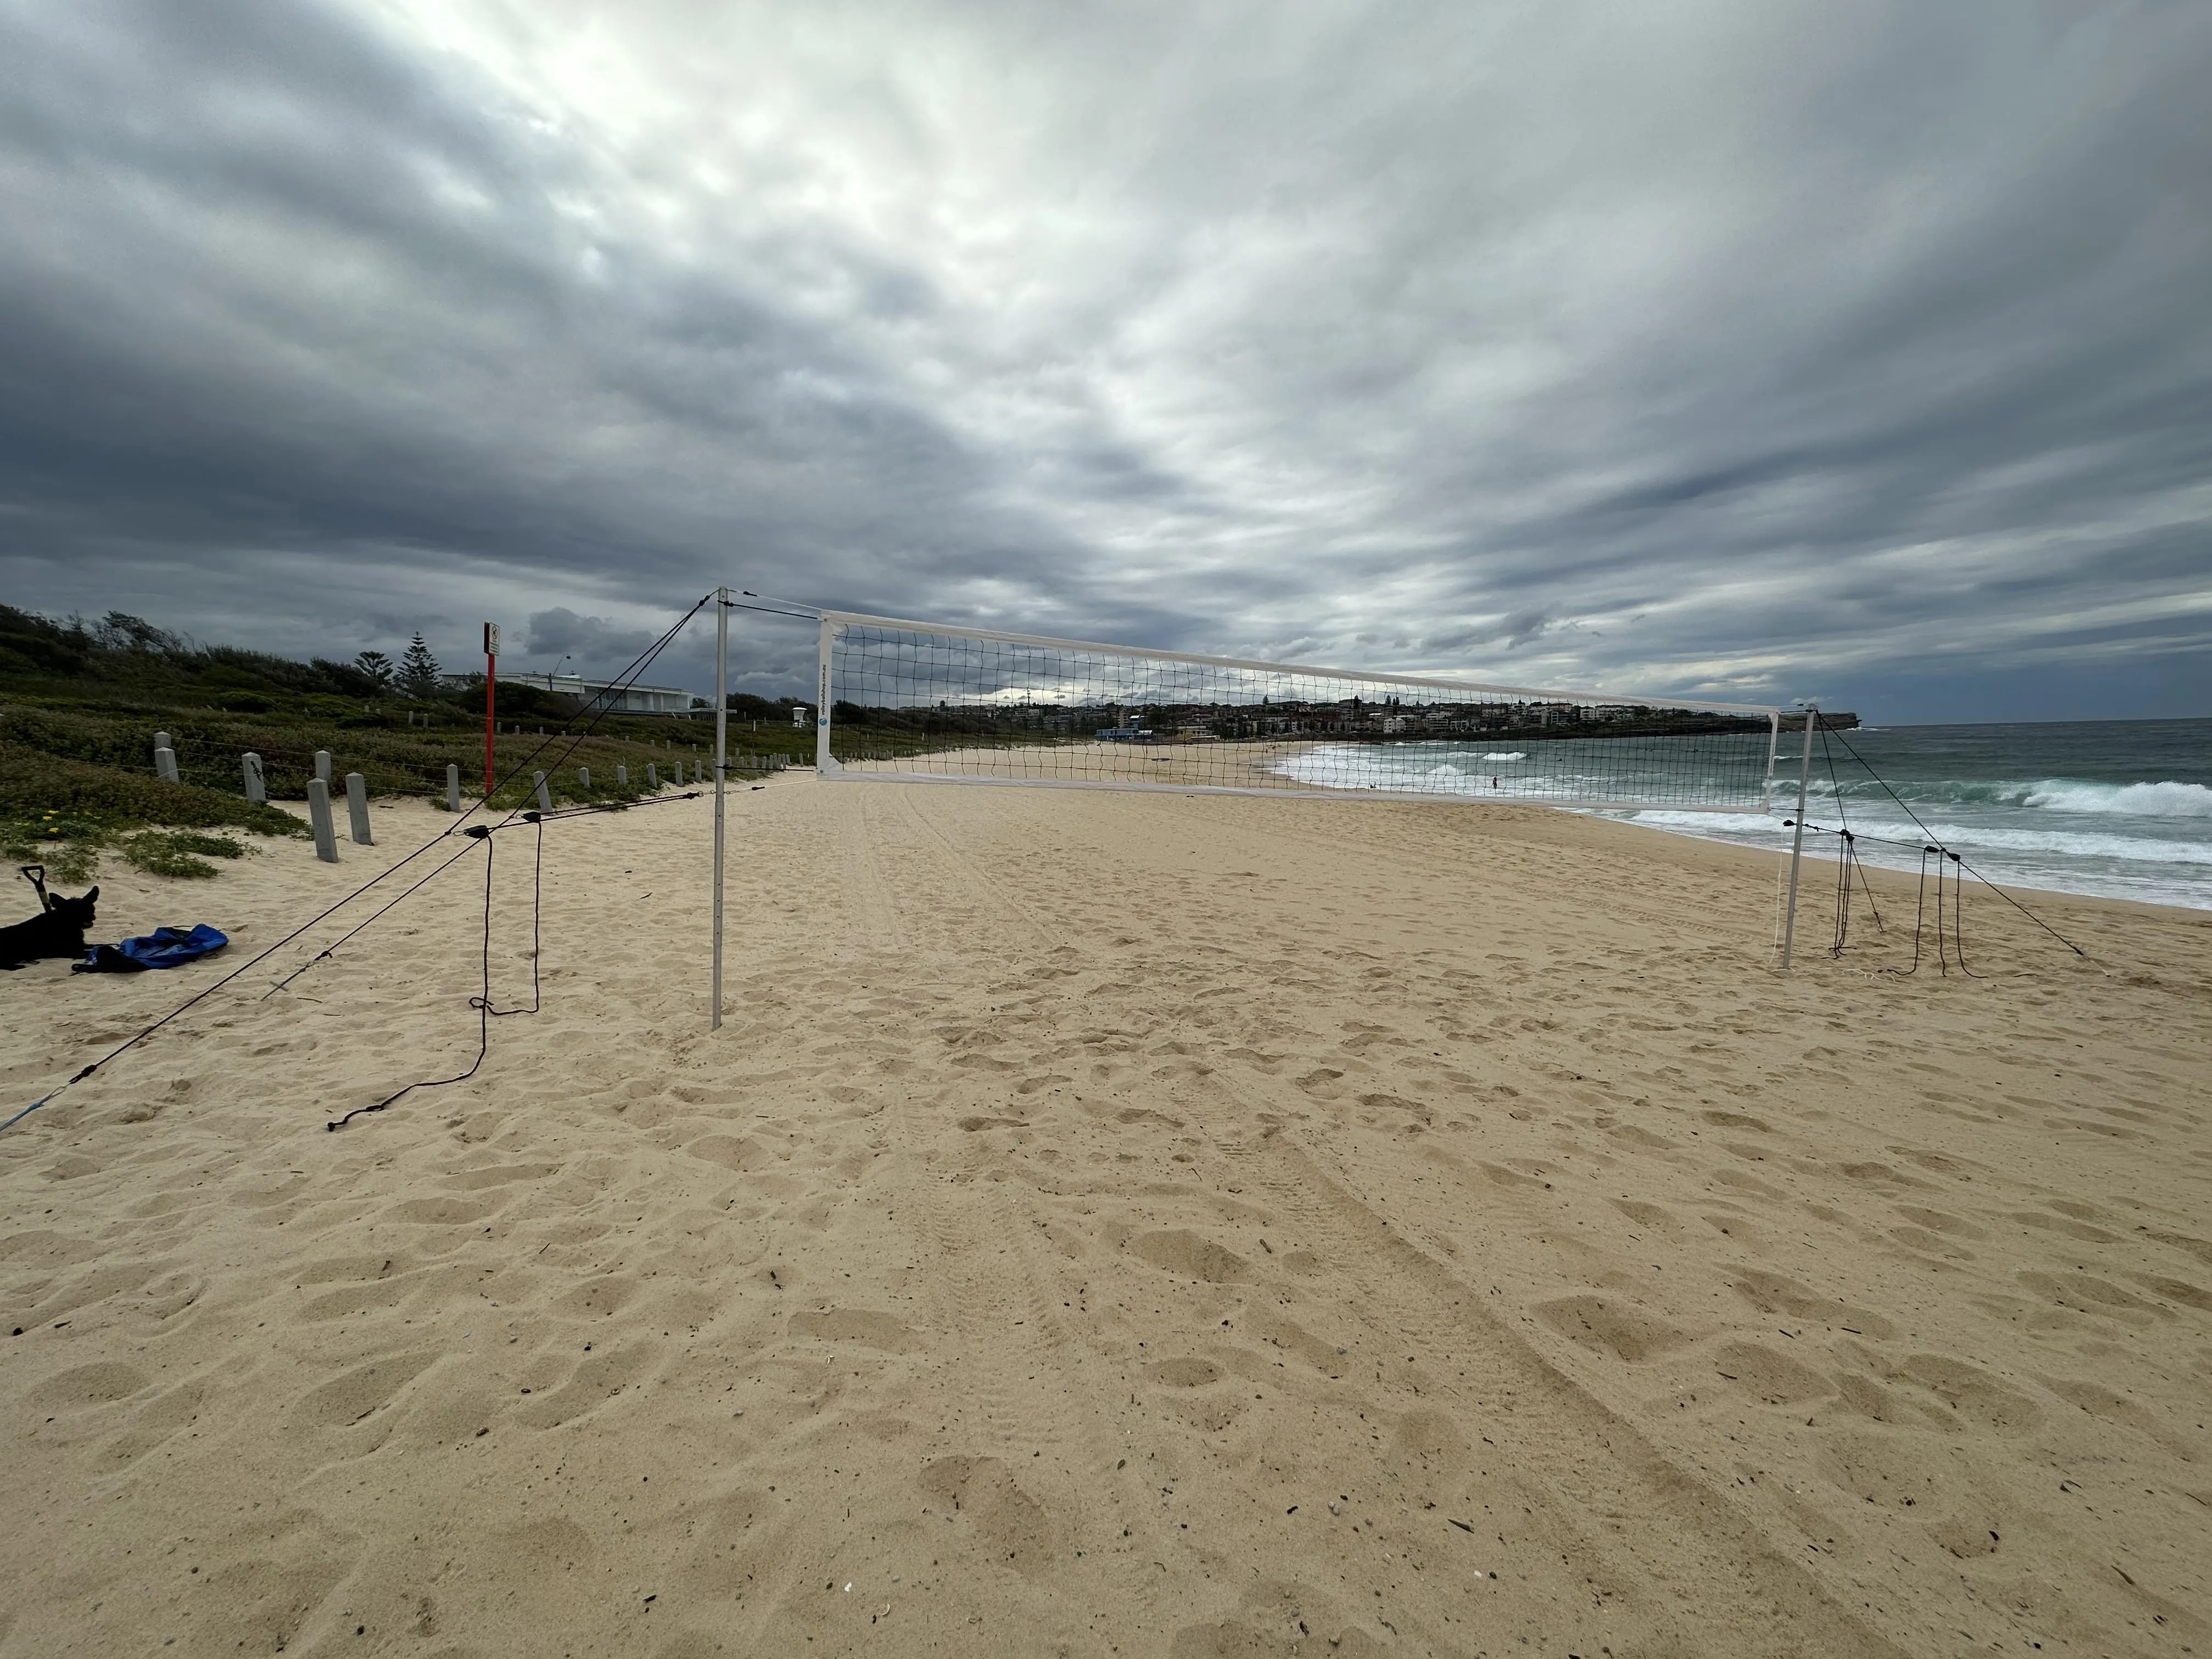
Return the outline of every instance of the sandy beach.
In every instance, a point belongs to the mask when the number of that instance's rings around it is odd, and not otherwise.
[[[541,1012],[495,1021],[478,1073],[327,1133],[328,1119],[474,1057],[483,861],[474,855],[326,963],[263,994],[359,915],[340,916],[0,1138],[0,1655],[420,1655],[1721,1656],[2212,1652],[2212,915],[2040,895],[2037,912],[2088,952],[2077,959],[1987,890],[1968,893],[1968,976],[1910,961],[1911,884],[1876,874],[1892,932],[1830,960],[1827,866],[1815,865],[1796,971],[1771,973],[1772,857],[1531,807],[822,783],[801,774],[732,793],[726,1024],[708,1032],[708,801],[559,822],[544,830]],[[232,933],[234,966],[449,822],[400,802],[334,867],[301,842],[269,844],[211,882],[168,882],[108,864],[95,939],[203,921]],[[52,962],[1,978],[3,1118],[210,981],[223,958],[167,975],[74,977]],[[528,1005],[532,830],[497,837],[493,998]]]

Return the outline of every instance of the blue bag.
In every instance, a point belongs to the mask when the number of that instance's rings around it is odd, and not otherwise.
[[[225,933],[202,923],[187,930],[169,927],[158,927],[151,935],[126,938],[118,945],[101,945],[92,947],[84,961],[72,965],[71,973],[112,972],[136,972],[179,966],[223,948],[228,942]]]

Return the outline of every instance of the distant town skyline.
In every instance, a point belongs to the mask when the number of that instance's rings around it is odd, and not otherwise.
[[[343,659],[422,635],[448,671],[470,668],[483,620],[502,622],[515,665],[608,674],[720,582],[814,604],[1246,658],[1760,703],[1810,697],[1879,722],[2177,716],[2212,708],[2212,11],[2195,7],[1726,3],[1048,8],[1020,4],[575,5],[32,0],[0,20],[0,600],[54,614],[124,610],[210,641]],[[806,695],[814,641],[804,624],[749,614],[738,629],[741,690]],[[692,629],[646,678],[710,690],[706,629]]]

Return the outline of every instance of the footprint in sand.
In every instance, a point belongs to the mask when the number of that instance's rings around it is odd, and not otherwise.
[[[1737,1293],[1762,1313],[1795,1317],[1878,1340],[1887,1340],[1895,1329],[1888,1320],[1868,1310],[1818,1296],[1806,1287],[1782,1275],[1761,1270],[1740,1267],[1731,1282]]]
[[[1767,1404],[1786,1405],[1821,1397],[1834,1391],[1826,1376],[1789,1355],[1757,1343],[1733,1342],[1719,1349],[1712,1356],[1713,1366],[1722,1377]]]
[[[2058,1304],[2081,1313],[2118,1318],[2136,1324],[2149,1323],[2153,1319],[2176,1317],[2168,1308],[2142,1299],[2099,1276],[2080,1272],[2064,1274],[2024,1270],[2014,1274],[2019,1282]]]
[[[1152,1368],[1151,1374],[1153,1379],[1165,1386],[1182,1389],[1204,1387],[1218,1381],[1224,1375],[1220,1366],[1203,1358],[1184,1358],[1164,1362]]]
[[[1559,1298],[1536,1305],[1535,1315],[1546,1327],[1580,1346],[1628,1363],[1641,1363],[1682,1345],[1689,1340],[1684,1333],[1636,1308],[1600,1296],[1583,1295]]]
[[[2181,1461],[2192,1462],[2203,1452],[2187,1436],[2146,1405],[2097,1382],[2080,1378],[2052,1377],[2044,1379],[2045,1386],[2070,1405],[2100,1420],[2136,1431]]]
[[[368,1418],[391,1402],[414,1378],[434,1362],[435,1354],[420,1352],[388,1356],[356,1367],[311,1390],[295,1401],[289,1414],[293,1424],[309,1428],[346,1428]]]
[[[27,1402],[38,1410],[48,1412],[111,1405],[125,1399],[148,1387],[152,1379],[135,1367],[118,1362],[99,1362],[76,1367],[53,1375],[32,1389]]]
[[[1640,1226],[1674,1237],[1679,1237],[1688,1229],[1679,1217],[1662,1206],[1638,1200],[1609,1200],[1613,1207]]]
[[[417,1224],[434,1225],[466,1224],[491,1215],[500,1206],[489,1202],[454,1198],[411,1200],[391,1206],[382,1212],[380,1219]]]
[[[2212,1312],[2212,1293],[2191,1283],[2156,1275],[2130,1274],[2135,1282],[2156,1295],[2200,1310]]]
[[[1249,1264],[1241,1257],[1211,1240],[1182,1229],[1144,1233],[1129,1243],[1132,1252],[1157,1267],[1178,1275],[1214,1284],[1248,1282],[1249,1276]]]
[[[1922,1206],[1906,1205],[1898,1206],[1898,1212],[1916,1225],[1936,1233],[1951,1234],[1978,1241],[1986,1240],[1990,1236],[1986,1230],[1955,1216]]]
[[[566,1316],[598,1318],[612,1316],[631,1302],[638,1291],[637,1280],[626,1274],[606,1274],[592,1279],[556,1299],[553,1310]]]
[[[1398,1447],[1425,1462],[1452,1468],[1464,1464],[1470,1451],[1466,1439],[1455,1421],[1443,1412],[1428,1409],[1417,1409],[1403,1414],[1392,1437]]]
[[[854,1342],[890,1352],[902,1351],[912,1345],[912,1334],[903,1322],[888,1313],[863,1310],[834,1309],[793,1315],[789,1327],[792,1336]]]
[[[998,1559],[1027,1577],[1048,1571],[1055,1552],[1054,1530],[1046,1509],[1019,1486],[1001,1460],[986,1456],[954,1456],[936,1460],[923,1469],[917,1482],[926,1495],[952,1510],[959,1519],[972,1526]]]
[[[751,1137],[711,1133],[691,1143],[684,1149],[694,1157],[737,1172],[749,1172],[763,1168],[774,1161],[773,1154]]]
[[[1176,1632],[1169,1651],[1178,1659],[1227,1659],[1228,1656],[1292,1655],[1317,1650],[1334,1659],[1374,1659],[1389,1651],[1381,1639],[1351,1620],[1343,1606],[1327,1592],[1296,1583],[1260,1581],[1243,1590],[1236,1618],[1187,1626]]]
[[[591,1412],[618,1395],[648,1371],[658,1352],[658,1345],[647,1342],[585,1354],[565,1382],[548,1392],[540,1392],[514,1412],[514,1419],[528,1429],[550,1429]]]
[[[442,1177],[446,1184],[463,1189],[477,1190],[516,1182],[538,1181],[559,1172],[564,1166],[551,1163],[523,1163],[489,1165],[453,1173]]]
[[[1771,1133],[1771,1126],[1760,1120],[1746,1115],[1722,1110],[1706,1110],[1700,1114],[1705,1123],[1717,1126],[1747,1129],[1764,1133]]]

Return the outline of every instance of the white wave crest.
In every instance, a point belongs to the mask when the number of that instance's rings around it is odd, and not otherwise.
[[[2021,796],[2021,805],[2051,811],[2167,817],[2212,817],[2212,787],[2196,783],[2166,781],[2116,785],[2050,779],[2030,786]]]
[[[2008,825],[1952,823],[1938,820],[1929,824],[1936,842],[1968,855],[1984,850],[2118,862],[2212,866],[2212,843]],[[1749,839],[1776,847],[1787,845],[1791,836],[1782,816],[1645,811],[1621,815],[1632,822],[1712,837]],[[1914,838],[1912,826],[1862,817],[1856,820],[1863,838],[1862,856],[1912,857]],[[1832,832],[1808,836],[1808,850],[1832,848]]]
[[[1522,751],[1486,753],[1482,757],[1483,761],[1492,763],[1507,763],[1524,760],[1528,757]]]

